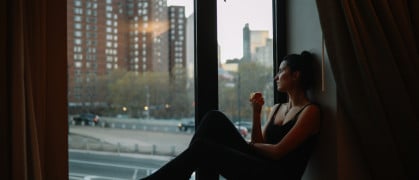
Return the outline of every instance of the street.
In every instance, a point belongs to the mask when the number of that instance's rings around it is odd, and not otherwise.
[[[194,132],[179,132],[176,128],[176,123],[155,123],[138,123],[138,127],[144,127],[139,129],[133,128],[91,126],[69,125],[69,134],[68,138],[69,154],[69,180],[88,180],[120,180],[137,179],[145,176],[157,169],[184,150],[186,149]],[[167,129],[173,129],[173,131],[167,131]],[[131,125],[136,123],[125,123]],[[195,179],[193,175],[191,179]]]
[[[154,170],[166,163],[170,158],[166,157],[150,156],[145,156],[124,154],[108,153],[87,151],[73,150],[69,150],[69,180],[83,179],[100,180],[137,179],[145,176],[149,174]]]

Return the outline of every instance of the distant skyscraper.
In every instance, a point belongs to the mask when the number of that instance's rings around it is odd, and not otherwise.
[[[269,31],[265,30],[250,30],[249,25],[247,23],[243,29],[243,60],[252,61],[257,61],[261,63],[265,63],[264,61],[269,62],[267,61],[272,61],[272,59],[267,60],[262,58],[269,58],[268,54],[273,52],[272,49],[272,39],[269,38]],[[269,57],[273,57],[272,55]]]
[[[251,59],[251,38],[249,25],[250,24],[246,23],[244,28],[243,29],[243,55],[242,59],[248,61],[252,60]]]

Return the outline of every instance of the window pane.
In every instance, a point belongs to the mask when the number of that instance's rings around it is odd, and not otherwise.
[[[225,112],[236,125],[245,138],[250,139],[251,135],[252,119],[252,112],[249,103],[249,96],[251,92],[258,91],[263,93],[265,100],[265,104],[262,116],[262,122],[266,121],[267,116],[274,101],[273,96],[273,58],[272,35],[272,0],[230,0],[218,4],[218,34],[220,66],[218,74],[219,90],[219,106],[221,111]]]
[[[194,67],[193,0],[67,0],[68,10],[68,76],[69,174],[69,179],[138,179],[149,174],[183,151],[188,145],[194,131]],[[172,29],[178,33],[168,34]],[[169,17],[169,13],[173,13],[177,16]]]

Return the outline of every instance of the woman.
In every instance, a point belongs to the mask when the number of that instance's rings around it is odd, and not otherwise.
[[[250,98],[253,111],[253,123],[251,140],[248,144],[238,132],[235,127],[225,115],[218,111],[210,111],[203,118],[187,149],[154,173],[144,179],[174,179],[179,180],[188,179],[195,169],[207,169],[218,173],[228,179],[300,179],[305,169],[311,152],[320,129],[320,111],[318,107],[310,102],[306,95],[306,91],[313,85],[312,55],[304,50],[301,54],[293,54],[286,56],[280,65],[278,74],[274,77],[279,91],[288,93],[289,103],[275,104],[268,120],[262,131],[261,124],[261,110],[265,100],[260,96]]]

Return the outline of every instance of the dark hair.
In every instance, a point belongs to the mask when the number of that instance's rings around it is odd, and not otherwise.
[[[300,83],[301,87],[305,90],[309,89],[313,86],[314,82],[314,76],[313,63],[314,59],[312,54],[308,51],[304,51],[300,53],[302,54],[290,54],[286,56],[283,60],[286,61],[288,67],[290,68],[291,72],[300,71]]]

